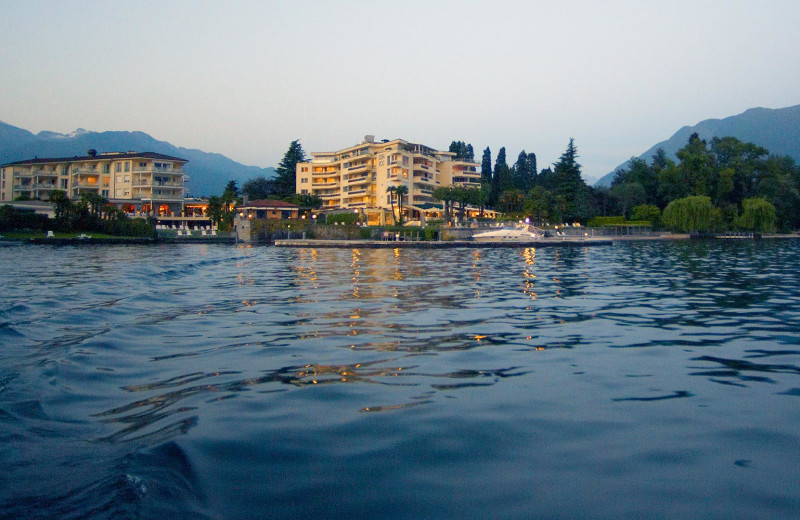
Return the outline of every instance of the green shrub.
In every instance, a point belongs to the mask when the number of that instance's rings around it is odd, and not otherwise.
[[[591,219],[588,223],[588,227],[597,227],[614,226],[623,225],[625,222],[625,216],[599,216]]]
[[[360,214],[350,212],[344,213],[327,214],[325,222],[327,225],[340,224],[352,225],[360,221],[361,217]]]

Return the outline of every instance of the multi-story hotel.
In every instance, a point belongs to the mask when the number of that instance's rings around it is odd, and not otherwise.
[[[38,200],[48,200],[53,190],[63,190],[71,199],[79,199],[82,193],[92,193],[102,196],[128,213],[160,215],[182,215],[185,192],[184,184],[186,179],[183,168],[187,160],[151,152],[115,152],[98,154],[91,149],[88,155],[80,157],[24,160],[0,166],[0,202],[23,199]]]
[[[366,216],[371,224],[384,224],[391,220],[391,209],[397,211],[396,198],[393,203],[393,194],[387,191],[390,187],[406,186],[408,193],[404,198],[404,212],[407,220],[417,220],[441,215],[443,204],[432,197],[433,190],[441,186],[460,185],[480,187],[479,163],[456,160],[455,153],[439,151],[424,145],[411,143],[401,139],[376,141],[373,136],[366,136],[361,144],[334,152],[312,153],[312,161],[297,164],[296,174],[296,191],[300,194],[318,195],[323,201],[322,209],[357,210]]]

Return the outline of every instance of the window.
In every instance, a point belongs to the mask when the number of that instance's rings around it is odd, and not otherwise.
[[[131,163],[129,162],[125,162],[124,165],[124,170],[125,172],[129,172],[131,168]]]
[[[109,194],[109,190],[102,190],[101,194],[103,197],[108,198]]]
[[[301,192],[301,194],[306,195],[308,194],[308,190],[306,189],[302,189]]]
[[[141,168],[145,168],[147,165],[147,163],[145,162],[139,162],[139,167]]]
[[[301,184],[305,184],[308,183],[308,178],[301,178]]]
[[[131,176],[128,175],[124,176],[124,182],[130,182],[130,177]]]
[[[117,172],[121,172],[122,164],[120,163],[116,163],[116,167],[115,171]]]

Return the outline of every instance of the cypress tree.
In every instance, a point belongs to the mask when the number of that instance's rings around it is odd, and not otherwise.
[[[481,179],[483,183],[491,184],[492,180],[491,152],[488,146],[483,152],[482,160],[481,165]]]

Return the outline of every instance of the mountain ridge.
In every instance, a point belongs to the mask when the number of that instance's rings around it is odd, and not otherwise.
[[[65,134],[45,130],[36,134],[0,121],[0,164],[41,157],[60,157],[83,156],[90,149],[96,149],[99,153],[118,151],[154,152],[180,157],[189,161],[183,169],[189,177],[187,192],[192,196],[220,195],[229,180],[236,180],[240,187],[248,180],[258,176],[274,177],[275,171],[272,167],[264,168],[244,165],[216,152],[208,152],[195,148],[187,148],[174,145],[166,141],[158,140],[143,131],[113,131],[99,132],[89,131],[79,128],[72,132]]]
[[[716,137],[731,136],[745,142],[751,142],[767,149],[772,155],[788,155],[800,164],[800,104],[788,107],[773,109],[761,107],[750,108],[739,114],[719,119],[715,118],[703,120],[696,124],[683,126],[668,139],[660,142],[637,157],[649,161],[659,148],[663,148],[670,159],[676,159],[675,153],[687,143],[690,136],[696,132],[701,139],[710,140]],[[595,182],[593,186],[610,186],[618,170],[626,167],[631,160],[627,160]]]

